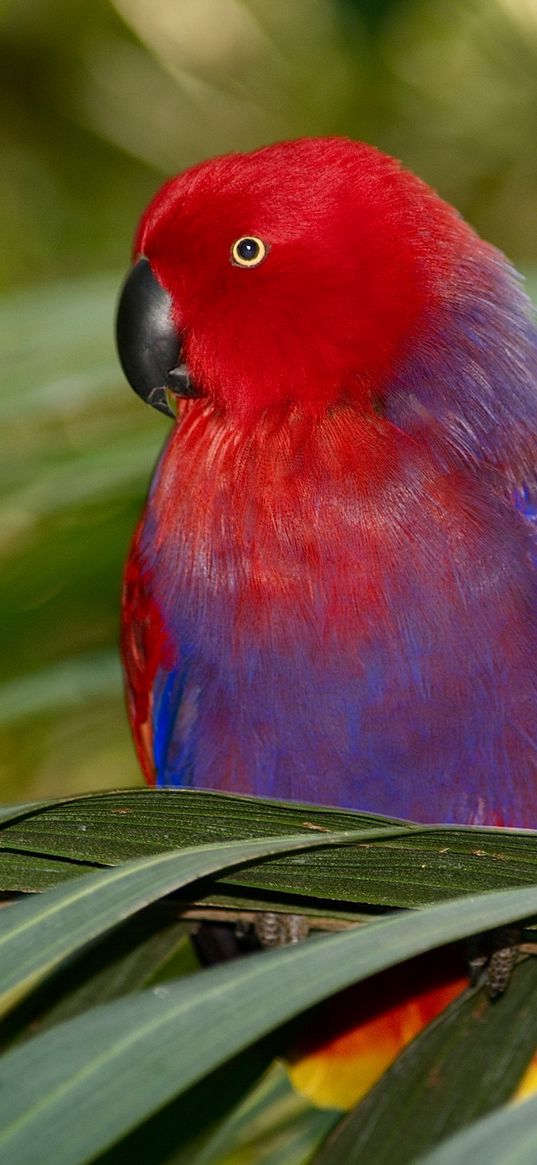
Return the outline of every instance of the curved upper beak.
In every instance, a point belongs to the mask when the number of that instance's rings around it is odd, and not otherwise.
[[[196,397],[200,395],[191,382],[187,366],[182,361],[182,335],[173,320],[171,298],[155,277],[148,259],[144,257],[137,260],[124,282],[119,298],[116,321],[116,337],[118,353],[125,376],[136,393],[145,401],[170,417],[175,415],[168,401],[168,393],[186,397]]]

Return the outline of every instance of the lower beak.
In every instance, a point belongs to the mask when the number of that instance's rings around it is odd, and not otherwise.
[[[116,323],[116,336],[118,353],[124,373],[131,386],[140,397],[159,411],[173,417],[175,413],[169,402],[169,395],[196,397],[201,395],[192,383],[187,366],[182,360],[182,336],[173,319],[171,297],[156,278],[147,258],[140,258],[134,265],[123,285],[118,303]]]

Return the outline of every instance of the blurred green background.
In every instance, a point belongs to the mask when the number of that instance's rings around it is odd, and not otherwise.
[[[137,216],[164,176],[211,154],[304,134],[342,133],[372,141],[413,167],[530,275],[537,264],[537,0],[0,0],[0,87],[2,91],[0,217],[4,230],[0,252],[1,418],[4,439],[0,470],[0,637],[0,799],[17,799],[140,782],[124,714],[116,643],[121,564],[167,422],[135,399],[118,374],[112,343],[113,306]]]

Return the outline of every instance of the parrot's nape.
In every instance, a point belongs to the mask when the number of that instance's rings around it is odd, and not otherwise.
[[[133,542],[125,573],[122,641],[132,728],[146,778],[159,785],[188,785],[349,807],[422,821],[535,827],[537,823],[537,483],[537,331],[530,303],[513,268],[425,184],[374,148],[342,138],[298,140],[205,162],[166,183],[143,216],[118,311],[118,346],[125,374],[140,397],[176,418]],[[352,1078],[344,1099],[356,1099],[415,1031],[461,987],[461,980],[450,965],[437,982],[432,977],[360,1013],[359,1029],[331,1041],[332,1062],[373,1047],[373,1069]],[[316,1059],[313,1051],[295,1069],[300,1085],[330,1104],[342,1097],[334,1085],[309,1088],[307,1064]]]

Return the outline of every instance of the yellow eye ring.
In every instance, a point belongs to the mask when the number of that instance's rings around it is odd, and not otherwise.
[[[259,238],[254,236],[243,236],[234,242],[231,249],[231,260],[233,264],[242,267],[254,267],[259,265],[263,261],[266,256],[268,249],[267,245]]]

